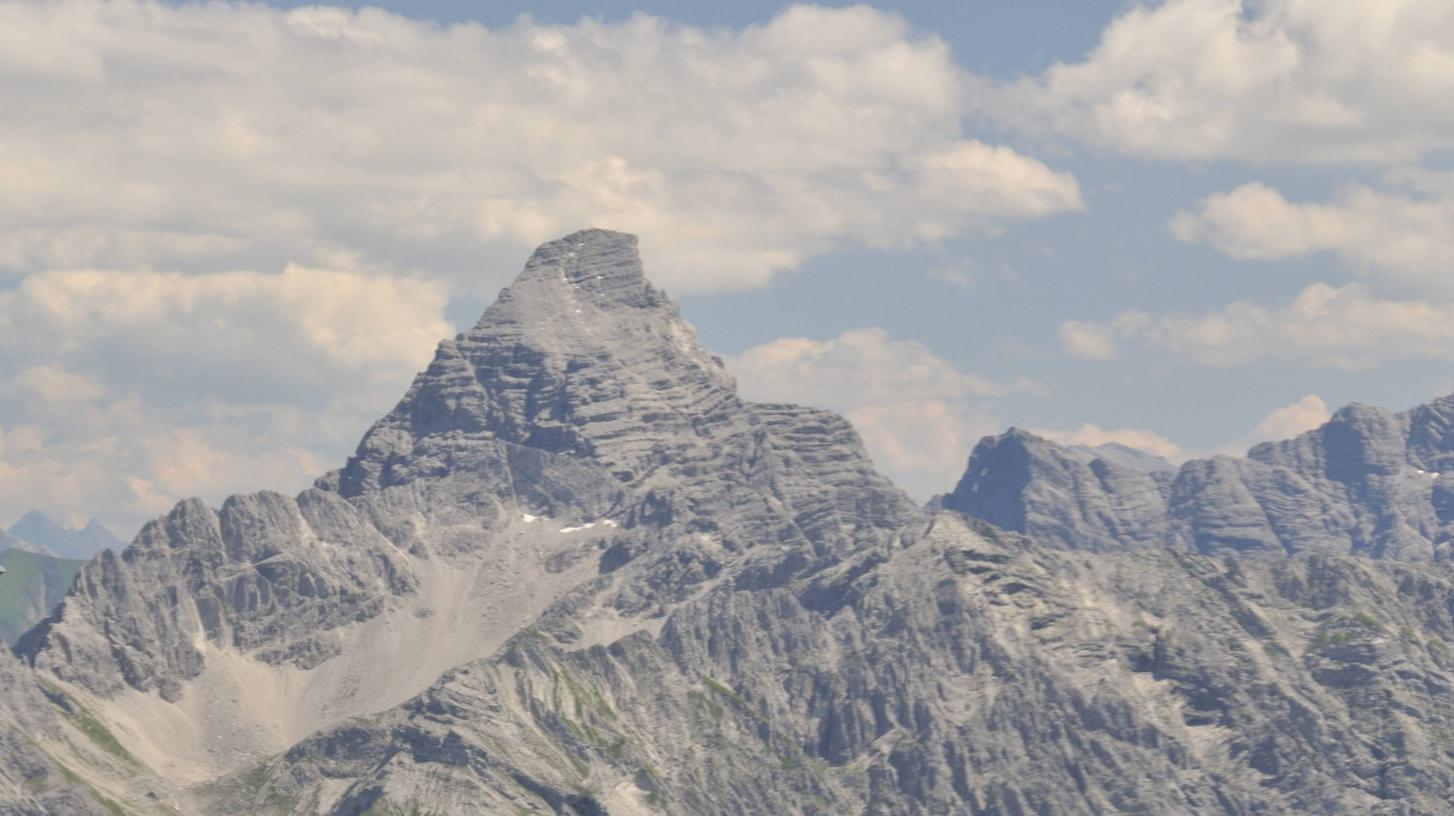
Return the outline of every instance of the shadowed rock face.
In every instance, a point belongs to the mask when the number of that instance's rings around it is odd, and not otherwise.
[[[1288,553],[1327,552],[1416,561],[1447,561],[1451,556],[1450,541],[1454,534],[1454,419],[1454,396],[1399,414],[1356,403],[1339,411],[1324,426],[1288,441],[1259,444],[1243,460],[1223,456],[1184,463],[1178,470],[1146,473],[1107,458],[1086,460],[1085,454],[1017,430],[984,440],[976,447],[962,481],[943,501],[944,506],[1070,549],[1101,550],[1154,544],[1189,547],[1205,553],[1234,552]]]
[[[1059,542],[1094,551],[1121,549],[1159,542],[1169,534],[1165,508],[1170,480],[1168,473],[1145,471],[1054,443],[1015,428],[1000,436],[983,439],[974,449],[967,469],[954,491],[942,499],[943,506],[986,521],[1004,529],[1027,533],[1041,540]]]
[[[58,700],[87,704],[141,760],[177,764],[119,770],[81,757],[72,761],[138,813],[731,814],[1445,814],[1454,795],[1454,582],[1442,565],[1418,561],[1417,544],[1454,514],[1454,499],[1425,474],[1427,515],[1414,513],[1407,467],[1443,462],[1446,411],[1350,417],[1349,428],[1170,470],[1127,451],[1068,450],[1018,430],[982,442],[943,510],[918,508],[874,470],[845,420],[819,409],[742,402],[720,360],[701,349],[673,304],[644,279],[632,236],[593,229],[544,245],[472,330],[446,341],[397,407],[370,429],[349,462],[294,499],[267,493],[232,498],[218,511],[190,501],[147,527],[125,552],[91,562],[58,612],[25,637],[23,679],[48,683]],[[181,734],[204,758],[190,764],[167,752]],[[1351,555],[1355,541],[1384,541],[1381,561]],[[258,715],[271,709],[309,722],[307,730]]]

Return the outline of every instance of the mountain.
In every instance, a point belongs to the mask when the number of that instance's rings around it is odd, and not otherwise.
[[[82,568],[66,600],[16,645],[28,667],[16,687],[39,689],[62,728],[93,724],[75,743],[114,746],[128,767],[59,750],[53,763],[126,813],[249,814],[1105,814],[1448,814],[1454,779],[1454,575],[1413,546],[1273,547],[1197,546],[1174,507],[1197,505],[1196,519],[1235,518],[1231,482],[1180,483],[1187,473],[1063,448],[1019,430],[981,444],[961,485],[937,506],[921,508],[872,469],[858,436],[842,418],[816,409],[742,401],[720,360],[702,349],[672,302],[645,280],[632,236],[592,229],[542,246],[474,328],[444,343],[398,405],[369,430],[348,462],[294,498],[265,492],[232,497],[215,510],[194,499],[147,525],[125,551],[104,553]],[[1333,472],[1368,489],[1345,495],[1351,520],[1385,507],[1416,517],[1383,452],[1330,460],[1326,444],[1294,442],[1258,455],[1294,464],[1221,465],[1234,473]],[[1297,542],[1365,528],[1314,518]],[[1427,430],[1405,437],[1432,464],[1438,444]]]
[[[20,549],[7,549],[0,553],[0,567],[4,567],[5,573],[0,579],[0,634],[7,644],[13,644],[22,633],[44,618],[66,593],[74,577],[84,562],[39,555]]]
[[[1097,446],[1077,445],[1068,446],[1070,450],[1080,455],[1085,461],[1089,462],[1099,459],[1130,469],[1150,473],[1172,471],[1176,469],[1169,461],[1162,457],[1139,449],[1118,443],[1105,443]]]
[[[78,529],[64,528],[42,513],[33,510],[27,513],[9,528],[9,535],[27,544],[26,549],[67,559],[88,559],[105,549],[120,549],[124,544],[94,519],[83,528]]]
[[[752,561],[751,580],[766,585],[888,535],[917,512],[912,501],[873,471],[856,435],[842,418],[814,409],[742,403],[720,360],[700,349],[674,306],[646,282],[630,236],[592,231],[544,246],[473,330],[443,344],[398,407],[369,431],[350,463],[295,499],[267,493],[231,498],[215,511],[193,500],[145,527],[124,553],[105,553],[81,570],[75,589],[51,619],[23,638],[18,649],[46,678],[97,704],[120,732],[135,736],[134,752],[171,779],[199,782],[289,746],[321,727],[404,702],[451,668],[490,654],[556,604],[576,604],[585,639],[658,626],[667,609],[724,578],[727,563]],[[186,730],[152,737],[150,722],[186,722]]]
[[[1013,427],[1000,436],[982,439],[973,450],[964,474],[953,491],[939,500],[942,506],[988,522],[1000,528],[1028,534],[1040,542],[1093,551],[1104,551],[1147,546],[1165,541],[1170,535],[1166,509],[1172,482],[1171,473],[1124,466],[1118,458],[1107,458],[1058,444]]]
[[[0,552],[11,550],[18,550],[46,556],[55,557],[49,549],[10,535],[7,531],[0,530]]]
[[[8,649],[0,649],[0,812],[9,816],[113,816],[124,811],[119,804],[76,772],[83,768],[88,775],[113,779],[136,775],[139,769],[96,719],[85,709],[41,685],[33,675]],[[160,805],[159,799],[146,800]]]
[[[1291,440],[1258,444],[1243,459],[1223,456],[1186,462],[1178,470],[1149,472],[1115,457],[1093,457],[1016,429],[981,441],[971,455],[965,475],[942,505],[1061,547],[1098,550],[1159,544],[1204,552],[1341,553],[1415,561],[1449,562],[1454,534],[1454,395],[1398,414],[1359,403],[1340,409],[1325,425]]]

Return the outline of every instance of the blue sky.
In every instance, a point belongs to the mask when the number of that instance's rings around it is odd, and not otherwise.
[[[651,275],[677,297],[707,346],[727,357],[748,396],[826,405],[852,418],[882,468],[921,498],[950,487],[975,439],[1015,424],[1070,442],[1123,441],[1177,459],[1231,451],[1310,428],[1350,400],[1404,408],[1454,390],[1454,287],[1445,258],[1453,235],[1454,13],[1436,1],[1174,0],[1155,3],[905,3],[849,7],[770,4],[412,2],[364,6],[8,3],[0,39],[0,338],[0,520],[34,507],[76,522],[94,514],[126,532],[179,498],[262,488],[294,490],[341,462],[370,420],[389,408],[440,337],[471,322],[538,242],[589,224],[639,232]]]

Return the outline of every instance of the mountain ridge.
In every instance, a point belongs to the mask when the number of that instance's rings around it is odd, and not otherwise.
[[[88,559],[107,548],[119,549],[123,543],[96,520],[92,518],[83,528],[65,528],[38,510],[30,510],[7,529],[8,535],[30,546],[34,551],[67,559]],[[7,546],[16,546],[13,541]]]
[[[980,440],[955,491],[942,499],[944,506],[1069,548],[1102,549],[1153,544],[1193,548],[1203,552],[1236,551],[1291,553],[1313,550],[1355,553],[1377,558],[1445,562],[1454,554],[1454,395],[1398,413],[1356,402],[1339,410],[1324,424],[1289,440],[1254,445],[1245,458],[1223,456],[1190,460],[1173,471],[1148,474],[1108,458],[1087,458],[1078,451],[1017,429]]]
[[[1013,430],[987,446],[942,506],[921,508],[874,470],[853,427],[830,411],[742,401],[720,359],[701,348],[673,303],[647,282],[631,235],[590,229],[543,245],[474,327],[444,342],[395,408],[371,427],[348,462],[293,498],[266,492],[232,497],[217,510],[191,499],[146,526],[128,548],[90,561],[57,611],[22,638],[15,691],[0,706],[37,705],[65,738],[46,742],[40,778],[59,796],[112,802],[124,812],[208,814],[520,813],[555,814],[1102,814],[1443,814],[1454,791],[1454,579],[1392,533],[1380,559],[1338,547],[1235,547],[1250,474],[1292,474],[1319,499],[1334,483],[1363,509],[1298,538],[1319,543],[1340,531],[1379,533],[1379,508],[1404,509],[1397,440],[1428,463],[1442,460],[1441,410],[1408,422],[1353,410],[1354,456],[1327,456],[1342,443],[1302,442],[1259,454],[1272,461],[1213,460],[1176,476],[1120,465]],[[1197,509],[1189,539],[1170,547],[1172,501]],[[0,801],[25,801],[24,782],[1,778]],[[68,812],[26,803],[18,812]]]

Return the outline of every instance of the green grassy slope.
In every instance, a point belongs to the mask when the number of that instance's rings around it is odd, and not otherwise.
[[[0,554],[0,565],[5,567],[6,573],[0,576],[0,634],[7,644],[13,644],[20,635],[47,614],[68,590],[76,573],[85,562],[40,555],[10,548]]]

